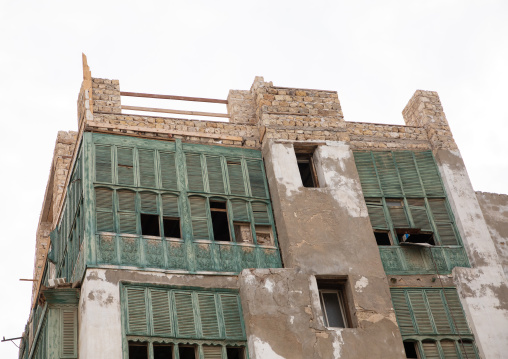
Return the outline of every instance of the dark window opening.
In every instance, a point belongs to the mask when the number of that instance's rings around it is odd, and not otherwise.
[[[228,219],[227,212],[223,211],[216,211],[212,210],[211,213],[212,224],[213,228],[214,240],[219,241],[230,241],[230,236]]]
[[[390,235],[388,231],[375,231],[374,233],[376,241],[378,245],[386,245],[388,246],[392,244],[390,239]]]
[[[315,187],[319,187],[318,181],[315,169],[312,153],[296,153],[297,162],[302,181],[303,186],[309,188]]]
[[[244,359],[244,357],[243,352],[244,354],[244,349],[242,348],[227,347],[227,359]]]
[[[154,342],[153,347],[154,359],[170,359],[173,357],[172,354],[172,345],[156,344]]]
[[[423,232],[417,228],[410,229],[404,228],[396,228],[398,239],[400,244],[407,243],[424,243],[432,245],[435,245],[434,237],[432,232]]]
[[[179,346],[178,350],[180,359],[196,359],[195,351],[196,352],[194,347],[184,346]]]
[[[416,344],[418,343],[411,341],[406,341],[402,344],[404,344],[405,354],[406,352],[406,358],[414,359],[418,359],[419,358],[417,353]]]
[[[343,280],[329,279],[318,279],[317,282],[321,306],[323,312],[324,322],[326,327],[343,328],[351,327],[351,321],[347,307],[347,303],[345,291],[345,284]]]
[[[148,344],[146,343],[139,343],[129,342],[129,359],[148,359]]]
[[[210,201],[210,208],[213,209],[221,209],[226,210],[226,202],[218,201]]]
[[[180,222],[180,218],[176,218],[164,217],[163,222],[164,236],[167,237],[177,238],[181,238]]]
[[[250,223],[246,223],[234,222],[234,231],[236,242],[247,243],[253,243],[253,238]]]
[[[159,223],[159,215],[145,214],[141,213],[141,223],[142,235],[153,236],[160,236]]]

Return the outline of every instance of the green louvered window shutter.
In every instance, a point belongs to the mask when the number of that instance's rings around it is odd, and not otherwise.
[[[236,195],[245,195],[245,185],[241,163],[241,159],[237,158],[227,158],[227,168],[228,172],[229,180],[230,193]]]
[[[459,347],[461,355],[463,359],[478,359],[479,357],[476,352],[474,344],[472,341],[464,340],[461,343],[459,340]]]
[[[412,334],[416,333],[413,322],[410,310],[408,305],[406,299],[404,291],[394,289],[391,293],[392,299],[393,304],[396,315],[397,320],[402,335]]]
[[[248,171],[251,193],[253,197],[259,197],[266,198],[267,196],[265,177],[263,171],[263,162],[260,160],[246,160],[247,167]]]
[[[402,197],[402,192],[401,187],[395,165],[391,153],[387,152],[378,152],[374,154],[375,162],[377,169],[381,185],[382,190],[385,197]]]
[[[205,338],[219,338],[220,336],[219,325],[216,306],[215,297],[214,293],[197,293],[200,319],[201,323],[202,335]]]
[[[135,209],[135,202],[136,194],[134,191],[126,190],[118,190],[117,194],[119,206],[118,216],[119,226],[119,233],[137,234],[137,217]]]
[[[442,245],[458,245],[457,240],[451,219],[444,199],[429,199],[429,203],[440,240]]]
[[[169,291],[150,289],[151,299],[151,303],[152,327],[153,335],[170,336],[172,335],[172,328],[171,313],[169,295]]]
[[[414,153],[416,161],[424,188],[427,196],[445,196],[445,195],[441,181],[437,167],[433,157],[432,152],[428,151],[424,152],[416,152]]]
[[[409,223],[404,206],[403,199],[386,199],[386,201],[391,220],[395,228],[408,228],[410,227]]]
[[[459,359],[457,352],[455,341],[447,340],[442,340],[440,343],[444,356],[447,359]],[[469,359],[473,359],[476,357],[472,357]]]
[[[127,305],[127,316],[128,334],[148,334],[148,329],[146,301],[146,289],[142,288],[126,287]]]
[[[119,147],[117,149],[117,166],[118,180],[118,184],[130,185],[134,185],[134,171],[133,148]]]
[[[419,333],[435,333],[426,304],[424,293],[424,291],[420,290],[409,290],[407,291],[413,313]]]
[[[204,190],[203,178],[201,164],[201,154],[187,153],[185,155],[186,159],[187,175],[188,185],[189,191],[203,192]]]
[[[175,152],[159,152],[160,157],[161,179],[162,188],[166,189],[170,189],[177,190],[177,177],[175,161]]]
[[[408,199],[407,201],[409,205],[410,212],[412,217],[415,228],[419,228],[425,231],[433,231],[428,217],[424,199]]]
[[[225,193],[225,189],[224,182],[222,166],[221,161],[221,157],[217,156],[206,156],[206,160],[208,176],[208,180],[210,192],[215,193],[221,193],[221,194]]]
[[[399,152],[394,152],[393,155],[396,161],[396,162],[405,196],[410,197],[424,197],[424,193],[416,166],[413,156],[413,153],[409,151],[401,151]]]
[[[73,308],[60,308],[61,319],[61,358],[77,358],[77,309]]]
[[[101,145],[95,145],[95,178],[97,182],[112,183],[112,161],[111,146]]]
[[[455,330],[456,333],[465,334],[469,334],[470,332],[468,324],[459,298],[456,289],[445,289],[447,306],[453,318]]]
[[[249,216],[248,213],[248,202],[240,199],[234,199],[230,201],[232,202],[231,203],[234,221],[245,222],[250,222]]]
[[[452,333],[452,331],[448,317],[445,307],[445,303],[443,300],[441,291],[437,291],[427,290],[426,294],[428,302],[436,328],[437,332],[443,334]]]
[[[96,214],[96,220],[97,232],[114,232],[113,207],[113,190],[106,188],[99,188],[95,188]]]
[[[376,229],[388,229],[388,226],[384,212],[384,210],[381,199],[366,199],[366,202],[370,220],[373,228]]]
[[[243,329],[241,319],[239,300],[238,295],[220,294],[219,296],[220,298],[222,309],[224,321],[226,338],[231,339],[244,337]]]
[[[174,294],[177,319],[178,335],[182,337],[195,337],[197,333],[196,332],[194,313],[193,306],[192,293],[186,292],[175,291]]]
[[[151,214],[158,214],[157,196],[159,196],[157,194],[153,192],[144,191],[139,193],[140,197],[141,207],[141,211],[142,213]]]
[[[204,359],[222,359],[222,346],[215,346],[203,345],[202,347],[203,351],[203,355]]]
[[[355,152],[354,155],[356,165],[362,187],[363,192],[365,197],[379,197],[383,195],[380,189],[379,183],[371,153],[369,152]]]
[[[179,217],[179,213],[178,198],[176,195],[168,194],[164,194],[160,197],[162,198],[162,202],[163,216],[166,217]]]
[[[251,202],[254,219],[255,224],[270,224],[270,219],[268,211],[268,207],[266,203],[260,202]]]
[[[424,353],[426,359],[440,359],[440,356],[436,341],[423,341],[422,344],[423,349]]]
[[[143,187],[154,188],[158,186],[156,186],[155,155],[155,151],[146,149],[139,149],[138,152],[139,166],[139,170],[140,186]]]
[[[197,196],[190,196],[189,199],[191,212],[191,216],[193,235],[194,239],[209,239],[208,222],[207,217],[206,202],[206,198]]]

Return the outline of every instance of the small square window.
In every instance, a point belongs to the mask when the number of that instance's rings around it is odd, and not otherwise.
[[[159,221],[159,217],[158,215],[148,214],[141,213],[141,223],[142,235],[153,236],[160,236]]]
[[[180,219],[178,218],[164,217],[163,220],[164,235],[165,237],[176,238],[181,238],[180,221]]]
[[[388,246],[392,245],[390,231],[386,230],[375,230],[374,233],[376,241],[378,245]]]
[[[256,225],[255,228],[256,237],[257,241],[257,244],[262,245],[273,246],[274,244],[272,232],[272,227],[269,225]]]
[[[329,279],[317,279],[317,283],[319,292],[319,296],[325,324],[326,327],[335,328],[346,328],[351,327],[351,321],[348,310],[345,289],[345,280]]]
[[[315,188],[319,187],[318,179],[315,167],[314,158],[313,159],[314,148],[302,150],[302,149],[295,148],[295,152],[298,166],[303,186],[309,188]]]
[[[173,357],[172,354],[172,346],[167,344],[160,344],[154,343],[153,346],[153,354],[154,359],[170,359]]]
[[[227,359],[244,359],[244,348],[231,347],[227,347]]]
[[[420,358],[418,354],[417,346],[417,342],[413,341],[405,341],[403,342],[406,356],[406,358],[412,359],[416,359]]]
[[[179,358],[182,359],[195,359],[197,358],[196,353],[196,347],[192,346],[179,346],[178,348]]]
[[[128,344],[129,355],[129,359],[148,359],[148,343],[130,342]]]
[[[240,222],[234,222],[234,229],[236,242],[243,243],[253,243],[253,238],[250,223]]]

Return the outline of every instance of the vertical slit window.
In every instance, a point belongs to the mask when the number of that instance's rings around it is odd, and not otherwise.
[[[314,162],[313,153],[296,153],[297,163],[301,178],[303,186],[308,188],[319,187],[317,175]],[[298,151],[296,148],[294,152]]]

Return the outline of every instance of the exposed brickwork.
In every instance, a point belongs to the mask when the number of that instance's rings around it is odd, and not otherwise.
[[[228,97],[228,113],[231,116],[230,121],[232,123],[243,123],[256,124],[256,110],[254,98],[254,94],[250,91],[242,90],[230,90]]]
[[[424,128],[427,133],[428,139],[433,149],[437,149],[441,148],[448,149],[456,149],[457,146],[454,140],[440,101],[437,92],[429,91],[417,90],[404,109],[402,113],[405,121],[408,126],[415,126]]]
[[[93,111],[99,113],[110,113],[121,114],[121,107],[120,86],[118,80],[101,79],[97,78],[93,78],[92,81],[93,107]]]

